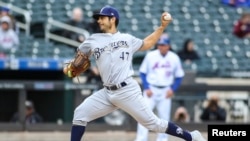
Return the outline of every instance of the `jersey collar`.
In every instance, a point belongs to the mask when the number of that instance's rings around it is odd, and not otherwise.
[[[112,36],[113,35],[120,34],[120,31],[115,32],[117,33],[107,33],[107,34]]]

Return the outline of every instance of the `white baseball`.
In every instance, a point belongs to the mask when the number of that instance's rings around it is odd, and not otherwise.
[[[167,13],[163,18],[165,20],[171,20],[172,16],[171,18],[171,14]]]

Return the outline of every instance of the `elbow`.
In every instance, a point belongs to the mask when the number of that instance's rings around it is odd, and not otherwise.
[[[148,50],[154,46],[154,44],[144,39],[144,42],[140,50],[143,51]]]

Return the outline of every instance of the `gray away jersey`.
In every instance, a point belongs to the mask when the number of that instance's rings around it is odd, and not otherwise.
[[[96,64],[100,73],[100,75],[105,86],[106,85],[114,85],[120,83],[126,79],[134,74],[133,67],[132,69],[132,64],[133,54],[142,46],[143,42],[144,41],[129,34],[127,34],[118,32],[114,34],[106,33],[100,33],[94,34],[92,35],[83,42],[79,47],[80,51],[86,53],[90,51],[91,51],[92,54],[96,62]]]

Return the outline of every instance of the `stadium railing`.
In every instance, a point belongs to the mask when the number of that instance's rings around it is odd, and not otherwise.
[[[72,46],[77,47],[81,44],[80,43],[74,40],[63,37],[63,36],[52,33],[51,30],[53,27],[62,29],[63,30],[68,30],[76,33],[83,34],[83,36],[86,38],[90,36],[88,35],[90,35],[88,31],[83,29],[72,26],[59,21],[52,18],[48,18],[48,21],[46,25],[45,32],[45,40],[47,41],[51,40],[63,43],[63,44],[67,44]]]

